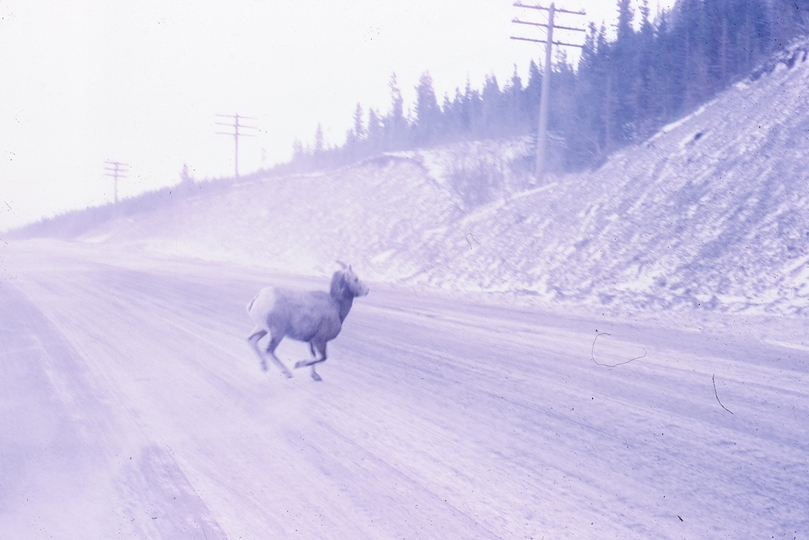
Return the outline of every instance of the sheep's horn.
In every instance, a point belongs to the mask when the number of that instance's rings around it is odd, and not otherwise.
[[[336,261],[344,270],[348,268],[348,265],[347,265],[341,261],[337,260]]]

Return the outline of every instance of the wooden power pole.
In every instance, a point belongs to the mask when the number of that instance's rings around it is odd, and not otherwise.
[[[245,133],[239,130],[250,129],[259,129],[257,127],[241,124],[240,125],[240,120],[255,120],[255,118],[242,116],[237,114],[233,115],[221,115],[217,114],[216,116],[224,118],[229,118],[233,121],[229,123],[223,123],[217,122],[217,125],[233,128],[233,132],[216,132],[219,134],[233,136],[235,148],[234,157],[234,162],[235,178],[239,179],[239,137],[255,137],[255,134]]]
[[[546,171],[547,128],[549,111],[550,83],[552,68],[552,45],[575,47],[581,48],[581,45],[558,41],[554,41],[553,36],[554,29],[578,32],[587,32],[583,29],[569,26],[556,25],[554,20],[557,13],[576,15],[586,15],[585,11],[573,11],[557,8],[553,2],[548,8],[538,5],[525,5],[518,1],[513,4],[515,7],[533,9],[548,12],[548,24],[526,21],[514,18],[512,22],[518,24],[522,24],[545,28],[546,30],[544,70],[541,93],[539,121],[536,148],[535,174],[538,180],[542,179]],[[523,37],[511,36],[511,39],[540,43],[544,41]]]
[[[118,203],[118,178],[126,178],[125,174],[129,169],[129,165],[127,164],[115,161],[105,161],[105,176],[112,177],[114,180],[114,202],[117,209]]]

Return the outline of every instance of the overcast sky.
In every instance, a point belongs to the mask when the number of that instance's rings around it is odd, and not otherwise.
[[[322,122],[328,144],[342,144],[357,102],[386,114],[390,100],[388,82],[395,71],[407,108],[413,105],[415,85],[423,71],[430,71],[438,99],[469,81],[479,89],[486,74],[494,74],[502,85],[516,66],[524,80],[530,59],[541,57],[541,46],[508,39],[512,34],[541,38],[539,30],[511,24],[513,16],[541,21],[541,12],[513,8],[513,0],[413,0],[403,1],[370,0],[336,1],[262,0],[194,1],[186,0],[60,0],[0,0],[0,230],[71,209],[101,204],[113,200],[112,180],[104,176],[104,161],[115,160],[130,164],[129,178],[120,182],[119,197],[177,183],[184,162],[198,179],[233,174],[233,139],[216,133],[217,113],[256,117],[257,137],[241,140],[240,169],[242,173],[289,159],[294,138],[311,144],[318,122]],[[587,19],[613,26],[617,0],[571,0],[557,3],[557,7],[587,10],[587,17],[568,17],[561,24],[586,24]],[[660,0],[664,8],[674,0]],[[659,3],[650,0],[653,12]]]

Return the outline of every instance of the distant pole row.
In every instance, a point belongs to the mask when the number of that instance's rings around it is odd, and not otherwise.
[[[547,123],[548,125],[552,51],[553,45],[582,48],[582,45],[553,40],[554,29],[577,32],[586,32],[584,29],[570,26],[563,26],[555,24],[555,14],[586,15],[585,11],[572,11],[556,7],[552,2],[548,8],[540,5],[527,5],[517,1],[513,5],[518,8],[532,9],[547,12],[549,17],[547,23],[524,21],[517,18],[513,18],[513,23],[545,28],[546,32],[546,38],[544,42],[540,40],[521,36],[511,36],[511,39],[545,44],[545,60],[541,96],[536,155],[535,172],[537,179],[541,180],[546,171]],[[231,128],[228,132],[215,132],[221,135],[233,136],[234,142],[234,178],[239,179],[239,137],[256,137],[253,133],[245,133],[245,130],[258,130],[255,126],[242,124],[244,120],[257,120],[252,117],[248,117],[237,114],[229,115],[217,114],[217,118],[230,119],[227,123],[217,121],[216,125]],[[117,207],[118,201],[118,178],[125,178],[124,173],[129,170],[129,164],[108,160],[105,164],[105,175],[114,178],[114,199]]]
[[[586,32],[584,29],[570,26],[555,25],[554,17],[558,13],[576,15],[586,15],[585,11],[571,11],[555,7],[554,2],[548,7],[537,5],[526,5],[518,1],[514,3],[514,7],[540,10],[548,13],[548,23],[540,23],[521,20],[517,18],[513,18],[513,23],[546,28],[545,53],[545,59],[542,85],[536,154],[535,175],[539,181],[543,178],[547,168],[546,159],[548,112],[549,105],[552,53],[553,45],[582,48],[582,45],[552,40],[554,29],[577,32]],[[544,41],[518,36],[511,36],[511,39],[540,43]]]
[[[233,121],[226,123],[217,122],[216,125],[232,128],[232,132],[215,132],[219,134],[231,136],[234,138],[234,172],[237,179],[239,178],[239,138],[247,136],[254,137],[257,135],[250,133],[245,133],[244,130],[254,130],[259,129],[254,126],[242,124],[242,120],[256,120],[255,118],[238,115],[215,115],[220,118],[228,118]],[[118,179],[126,179],[126,174],[130,169],[130,164],[109,160],[104,163],[104,175],[114,179],[114,202],[117,208],[119,199],[118,196]]]

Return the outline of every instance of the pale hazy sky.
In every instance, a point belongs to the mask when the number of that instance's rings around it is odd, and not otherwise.
[[[386,114],[390,100],[388,81],[395,71],[407,108],[413,105],[415,85],[423,71],[430,71],[438,99],[469,81],[479,89],[486,74],[494,74],[502,86],[516,66],[525,81],[529,59],[541,57],[541,46],[510,40],[509,35],[542,36],[531,28],[511,24],[512,17],[541,20],[540,11],[514,9],[512,0],[357,0],[349,1],[249,0],[207,1],[173,0],[0,0],[0,230],[70,209],[96,205],[112,200],[112,180],[104,176],[104,161],[115,160],[130,164],[129,178],[120,182],[119,197],[177,183],[184,162],[196,178],[233,175],[233,138],[217,135],[216,114],[238,114],[257,118],[258,137],[242,139],[239,170],[243,173],[289,159],[294,138],[310,144],[321,121],[329,144],[342,144],[357,102]],[[557,2],[557,7],[587,10],[587,19],[613,26],[617,0],[571,0]],[[674,0],[660,0],[665,7]],[[564,20],[575,25],[577,17]]]

